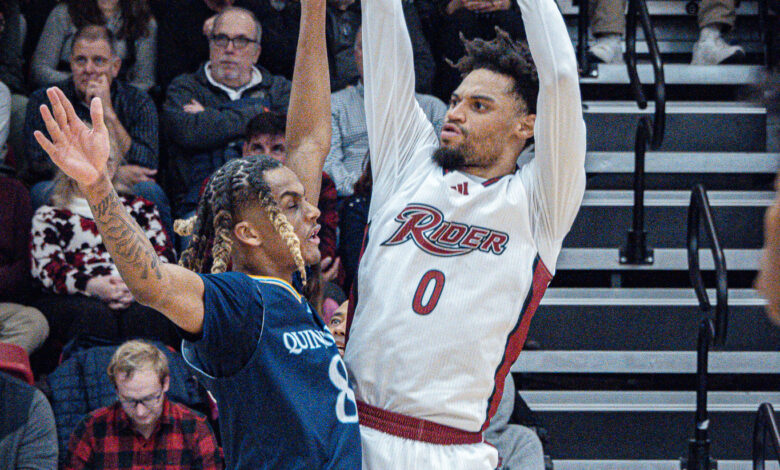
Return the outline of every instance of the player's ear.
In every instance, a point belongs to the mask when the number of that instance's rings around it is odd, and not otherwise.
[[[259,230],[251,222],[244,220],[235,225],[233,229],[233,234],[237,241],[250,246],[257,247],[261,246],[263,242],[263,238]]]
[[[516,131],[521,139],[526,141],[530,139],[534,136],[534,130],[536,114],[525,114],[519,119],[517,124]]]

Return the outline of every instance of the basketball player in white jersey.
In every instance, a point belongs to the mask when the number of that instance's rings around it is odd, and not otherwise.
[[[362,0],[365,101],[373,181],[367,233],[358,276],[357,307],[349,323],[345,359],[351,376],[355,378],[363,446],[363,468],[368,470],[405,469],[494,469],[499,455],[481,436],[499,403],[504,382],[524,343],[531,318],[553,274],[563,239],[574,220],[584,192],[585,133],[575,56],[564,22],[553,0],[519,0],[530,52],[501,34],[492,42],[477,40],[466,43],[466,55],[456,65],[466,77],[453,94],[439,141],[415,99],[412,52],[400,0]],[[521,169],[516,166],[517,157],[533,137],[536,157]]]

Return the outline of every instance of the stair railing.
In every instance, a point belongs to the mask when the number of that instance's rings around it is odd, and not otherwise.
[[[593,77],[597,75],[597,70],[594,63],[592,63],[588,54],[588,42],[590,19],[589,0],[574,0],[573,3],[578,5],[577,27],[578,39],[576,52],[579,65],[579,72],[582,77]]]
[[[654,260],[652,249],[647,246],[644,224],[645,157],[648,146],[653,150],[659,149],[662,145],[665,129],[666,112],[665,107],[666,102],[663,64],[645,0],[629,0],[626,27],[626,47],[625,60],[632,90],[639,108],[646,109],[648,102],[644,95],[638,73],[636,45],[637,25],[641,25],[648,48],[653,69],[655,97],[655,110],[652,124],[646,115],[638,120],[635,138],[635,167],[633,183],[634,197],[632,227],[628,232],[626,245],[620,249],[620,262],[624,264],[652,264]]]
[[[689,440],[689,451],[687,460],[682,460],[683,468],[690,470],[711,470],[710,441],[708,436],[709,424],[707,405],[708,356],[711,342],[716,346],[724,346],[728,323],[728,283],[725,257],[718,237],[706,191],[703,185],[697,184],[692,191],[688,214],[687,245],[689,272],[691,283],[696,293],[701,311],[698,330],[697,349],[695,433],[693,439]],[[699,234],[702,223],[710,243],[716,276],[716,296],[715,317],[713,321],[710,314],[712,307],[704,284],[699,261]]]
[[[759,406],[755,420],[753,436],[753,470],[764,470],[767,453],[767,449],[770,443],[774,449],[779,465],[780,463],[780,433],[772,405],[769,403],[764,403]]]
[[[773,55],[774,50],[773,46],[773,42],[775,35],[774,26],[769,17],[769,11],[768,0],[758,0],[759,22],[759,27],[761,36],[761,40],[764,50],[764,64],[771,69],[775,64],[775,58]]]

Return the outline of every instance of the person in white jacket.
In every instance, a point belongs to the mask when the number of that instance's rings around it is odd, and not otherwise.
[[[465,77],[453,94],[439,139],[415,99],[412,51],[399,0],[364,0],[362,4],[365,104],[373,182],[367,232],[357,280],[357,307],[348,318],[345,362],[354,380],[360,418],[364,469],[495,469],[499,462],[498,452],[484,440],[484,432],[499,403],[509,369],[522,348],[533,313],[551,279],[562,242],[579,209],[584,192],[585,125],[583,121],[575,55],[563,20],[554,0],[518,0],[527,33],[528,47],[518,44],[500,31],[495,41],[465,41],[466,54],[456,65]],[[518,170],[517,157],[533,138],[536,157]]]

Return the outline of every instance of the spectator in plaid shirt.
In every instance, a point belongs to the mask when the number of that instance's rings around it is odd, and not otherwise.
[[[170,401],[164,396],[169,387],[169,370],[166,356],[154,346],[141,341],[130,341],[125,343],[116,351],[108,368],[108,374],[116,389],[118,400],[114,405],[96,410],[88,415],[79,425],[70,438],[65,469],[118,469],[163,468],[220,470],[224,468],[222,453],[211,430],[204,417],[184,406]]]

